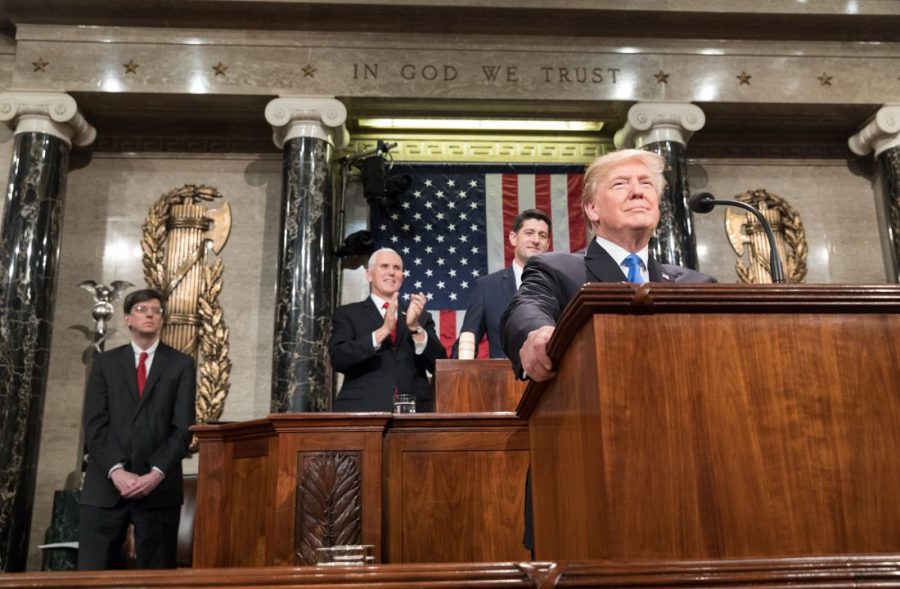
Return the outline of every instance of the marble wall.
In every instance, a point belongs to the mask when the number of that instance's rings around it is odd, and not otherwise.
[[[91,327],[89,294],[75,285],[90,278],[107,283],[119,279],[143,285],[139,243],[141,226],[149,207],[167,190],[190,182],[217,186],[233,209],[233,231],[223,253],[225,267],[222,303],[231,332],[232,386],[222,419],[241,420],[266,416],[269,407],[281,174],[281,155],[212,158],[178,154],[159,156],[94,155],[90,161],[73,156],[64,220],[56,312],[31,541],[29,570],[40,568],[37,547],[49,522],[53,491],[64,487],[68,476],[77,468],[84,371],[81,355],[89,341],[74,326]],[[836,160],[819,161],[689,160],[688,177],[692,192],[709,191],[724,199],[750,189],[763,188],[787,199],[802,215],[810,250],[808,282],[880,283],[885,279],[871,178],[851,171],[847,162]],[[695,216],[701,269],[716,275],[724,282],[737,282],[733,254],[723,226],[723,211],[717,210],[707,216]],[[343,269],[342,303],[361,299],[368,292],[359,258]],[[364,228],[368,210],[358,193],[359,185],[350,183],[345,234]],[[7,176],[11,151],[11,136],[0,144],[0,173]],[[108,348],[127,342],[127,333],[116,316]],[[185,464],[187,473],[198,470],[194,459]]]

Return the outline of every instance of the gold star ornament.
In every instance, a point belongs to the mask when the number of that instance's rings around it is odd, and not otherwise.
[[[136,74],[137,68],[140,67],[139,64],[135,63],[133,59],[130,59],[128,63],[123,64],[126,74]]]
[[[307,64],[306,66],[302,68],[303,73],[305,78],[306,77],[314,77],[314,73],[318,70],[316,68],[310,64]]]
[[[653,75],[656,79],[658,84],[667,84],[670,74],[666,73],[662,70],[658,70],[660,71]]]
[[[50,64],[41,57],[36,61],[32,63],[34,72],[46,72],[46,67]]]
[[[216,76],[225,76],[228,69],[228,66],[224,64],[220,61],[216,65],[212,66]]]
[[[834,77],[827,74],[828,73],[823,72],[823,74],[817,78],[820,82],[822,86],[832,86],[831,81]]]
[[[753,77],[744,71],[740,74],[735,77],[739,80],[739,85],[750,85],[750,79]]]

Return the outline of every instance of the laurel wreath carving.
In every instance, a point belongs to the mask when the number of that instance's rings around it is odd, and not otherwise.
[[[297,564],[315,564],[315,550],[322,547],[360,543],[362,525],[360,455],[356,453],[323,452],[301,454],[299,458],[297,492],[295,536],[295,552],[297,556]]]
[[[222,288],[223,262],[218,258],[212,265],[203,267],[203,287],[198,299],[198,313],[201,319],[198,344],[203,358],[199,365],[199,378],[196,401],[196,418],[198,423],[214,421],[221,416],[229,389],[231,362],[229,358],[229,333],[218,298]],[[166,229],[172,205],[212,201],[222,197],[217,189],[209,186],[187,184],[163,194],[151,207],[143,227],[143,237],[141,242],[144,276],[149,287],[158,289],[168,294],[166,281],[165,254]],[[196,450],[196,439],[191,447]]]
[[[805,233],[799,213],[782,198],[763,189],[756,189],[737,195],[735,199],[758,207],[763,203],[770,209],[777,210],[781,217],[782,235],[785,244],[789,249],[784,262],[787,281],[791,283],[801,283],[805,280],[807,272],[807,260],[808,248]],[[742,259],[738,258],[735,269],[742,283],[751,283],[750,268]],[[758,252],[764,266],[768,267],[769,261],[769,252]]]

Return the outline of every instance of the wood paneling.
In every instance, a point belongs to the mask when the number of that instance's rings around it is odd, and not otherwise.
[[[900,484],[900,292],[897,287],[754,287],[714,286],[707,288],[635,288],[629,305],[619,306],[620,288],[591,287],[582,302],[599,310],[580,330],[578,322],[558,330],[568,342],[558,373],[537,401],[522,404],[534,408],[531,423],[537,557],[549,559],[673,559],[896,552],[900,547],[900,503],[895,492]],[[569,318],[584,314],[570,309]]]
[[[526,423],[512,416],[491,416],[484,414],[441,418],[427,415],[398,416],[385,438],[385,543],[387,547],[387,562],[463,562],[520,560],[528,557],[528,552],[522,547],[525,474],[529,459]]]
[[[435,413],[494,412],[514,412],[525,387],[525,381],[516,381],[510,362],[505,359],[487,359],[483,360],[437,360],[435,380]]]

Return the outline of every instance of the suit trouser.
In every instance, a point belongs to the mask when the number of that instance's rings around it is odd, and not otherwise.
[[[181,505],[149,509],[141,506],[141,502],[122,499],[112,507],[107,508],[81,504],[79,512],[79,531],[78,570],[91,570],[122,569],[125,565],[122,552],[129,522],[134,525],[135,537],[136,567],[140,569],[163,568],[174,568],[176,564],[178,531]]]

